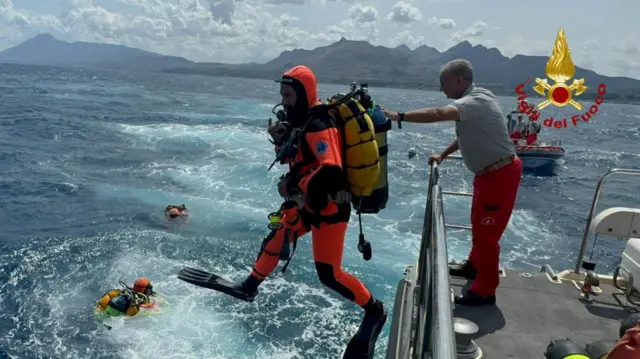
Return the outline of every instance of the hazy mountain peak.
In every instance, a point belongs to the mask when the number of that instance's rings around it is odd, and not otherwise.
[[[366,81],[372,86],[395,86],[424,88],[437,87],[440,67],[451,59],[462,58],[472,62],[476,82],[504,88],[511,88],[533,74],[543,74],[548,57],[517,55],[510,59],[506,57],[496,48],[489,48],[479,44],[474,46],[468,41],[461,42],[441,53],[433,47],[422,45],[412,50],[405,44],[392,48],[373,45],[365,41],[353,41],[343,37],[337,42],[310,50],[298,49],[283,52],[276,58],[266,63],[256,64],[195,63],[179,57],[167,56],[121,45],[80,42],[71,43],[57,39],[49,33],[42,33],[0,53],[0,62],[53,66],[105,68],[153,72],[195,73],[211,75],[263,78],[273,78],[295,65],[306,65],[313,69],[321,82],[337,82]],[[640,81],[621,77],[606,77],[576,66],[576,77],[584,77],[587,83],[606,83],[608,87],[623,92],[640,91]]]

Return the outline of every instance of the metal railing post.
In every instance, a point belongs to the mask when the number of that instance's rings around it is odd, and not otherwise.
[[[429,272],[430,263],[429,256],[429,249],[431,242],[430,234],[432,230],[433,190],[439,179],[438,166],[435,162],[431,165],[431,169],[427,191],[427,201],[426,201],[420,250],[418,262],[417,284],[418,288],[417,319],[418,323],[414,335],[414,350],[421,350],[424,346],[425,330],[426,324],[430,319],[428,300],[425,304],[425,298],[428,298],[429,287],[431,283]]]
[[[456,351],[454,326],[453,323],[453,309],[451,299],[451,290],[449,278],[448,256],[444,221],[442,196],[440,186],[436,185],[432,194],[434,196],[432,236],[433,234],[433,264],[432,268],[433,274],[433,294],[434,292],[433,307],[434,318],[433,325],[433,341],[431,350],[433,354],[433,358],[442,359],[455,359],[457,355]]]
[[[596,186],[596,188],[588,216],[583,237],[578,254],[574,270],[575,274],[579,274],[585,250],[587,245],[590,228],[599,199],[604,182],[608,177],[615,174],[640,175],[640,170],[627,169],[609,168],[600,178]]]

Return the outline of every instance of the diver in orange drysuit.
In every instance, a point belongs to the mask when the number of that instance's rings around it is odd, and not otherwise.
[[[144,277],[140,277],[134,281],[134,285],[132,289],[135,293],[140,293],[145,295],[149,300],[151,296],[155,296],[155,292],[153,291],[153,287],[151,283],[148,278]],[[142,303],[141,306],[145,308],[149,308],[153,306],[153,304],[150,300]]]
[[[365,309],[365,318],[363,322],[370,326],[372,331],[379,331],[386,320],[386,310],[382,302],[374,298],[368,290],[358,279],[341,269],[345,236],[351,212],[351,203],[347,200],[340,203],[329,198],[347,190],[346,178],[343,171],[343,143],[342,136],[334,120],[321,111],[313,112],[312,108],[319,103],[317,92],[317,81],[312,71],[304,66],[296,66],[282,75],[280,92],[288,121],[292,127],[303,128],[295,157],[289,160],[290,170],[281,180],[278,186],[279,193],[286,199],[299,194],[304,197],[304,207],[300,209],[294,200],[286,201],[283,205],[282,229],[275,231],[271,240],[267,242],[257,260],[249,277],[240,284],[241,290],[251,297],[257,296],[257,289],[260,284],[277,266],[285,234],[290,233],[288,240],[292,241],[310,231],[312,235],[312,248],[317,274],[322,283]]]

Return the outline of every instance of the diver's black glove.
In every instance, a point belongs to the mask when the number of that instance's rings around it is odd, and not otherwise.
[[[302,177],[293,175],[289,171],[287,174],[282,177],[286,180],[286,188],[288,196],[288,197],[300,195],[303,193],[300,189],[298,185]]]
[[[290,138],[291,134],[291,129],[288,123],[284,122],[277,121],[275,124],[268,129],[268,133],[272,138],[272,142],[277,146],[282,146]]]

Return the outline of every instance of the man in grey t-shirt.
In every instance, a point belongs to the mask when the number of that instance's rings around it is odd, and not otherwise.
[[[391,120],[421,123],[429,123],[447,121],[455,121],[457,138],[440,154],[430,156],[430,163],[435,162],[439,163],[455,151],[459,150],[468,169],[475,174],[473,185],[473,200],[471,210],[472,246],[468,259],[462,265],[450,268],[450,275],[474,279],[469,290],[455,297],[456,304],[472,306],[494,304],[496,300],[495,294],[499,283],[499,260],[500,250],[499,241],[509,221],[516,198],[522,172],[522,164],[516,153],[507,129],[506,119],[494,94],[487,90],[473,85],[473,70],[470,62],[465,60],[452,60],[443,67],[440,75],[441,89],[447,97],[455,100],[452,104],[439,108],[428,108],[402,113],[383,110]]]

